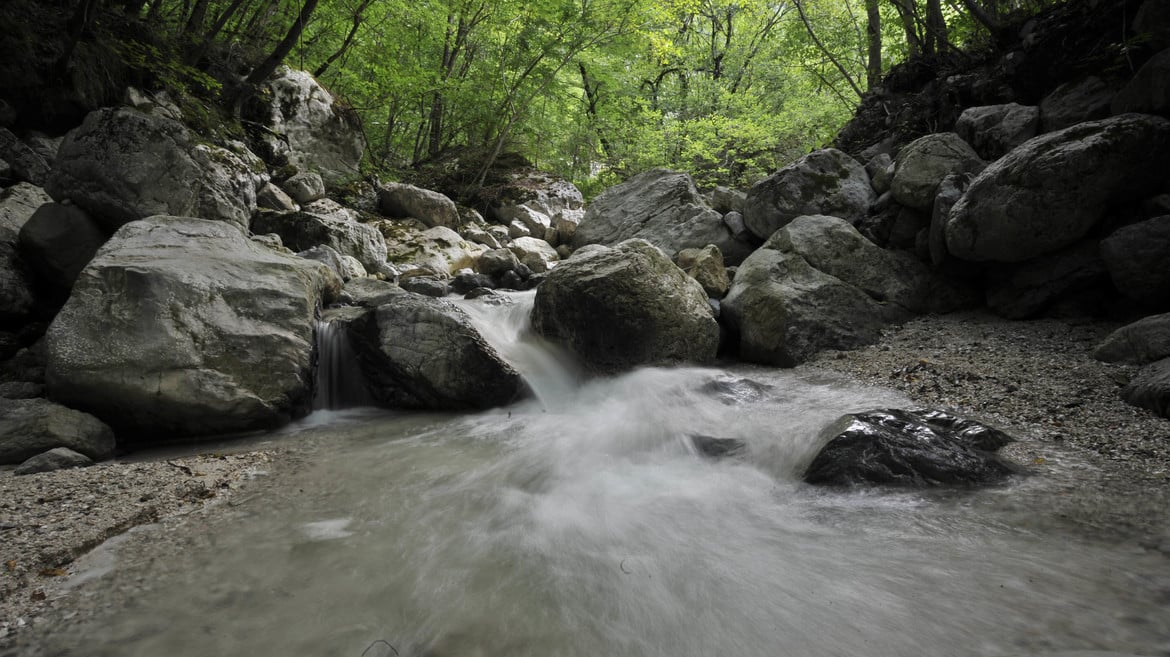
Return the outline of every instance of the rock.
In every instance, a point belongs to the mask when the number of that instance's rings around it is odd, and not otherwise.
[[[679,252],[677,259],[679,268],[699,283],[710,298],[719,299],[726,295],[730,282],[723,261],[722,255],[715,245],[709,245],[701,249],[685,249]]]
[[[387,259],[394,264],[418,266],[442,277],[446,277],[461,269],[474,267],[479,256],[488,250],[486,247],[466,241],[454,231],[446,227],[438,226],[424,230],[394,224],[390,222],[377,222],[377,225],[387,237]]]
[[[1060,250],[1078,241],[1105,216],[1117,199],[1148,197],[1165,189],[1167,182],[1163,172],[1170,168],[1170,121],[1149,115],[1130,114],[1082,124],[1031,139],[980,173],[951,212],[945,228],[947,251],[964,260],[1017,262]]]
[[[257,134],[255,139],[258,150],[268,162],[276,166],[292,163],[298,170],[318,172],[328,183],[342,182],[359,176],[358,166],[365,149],[365,141],[355,115],[338,104],[333,96],[307,72],[281,67],[245,109],[245,116],[266,128]]]
[[[482,254],[478,261],[478,270],[482,273],[491,276],[498,276],[509,271],[516,271],[520,263],[516,256],[511,250],[505,249],[493,249]]]
[[[258,208],[268,209],[283,213],[300,211],[300,208],[294,200],[280,188],[270,182],[261,186],[257,193],[257,204]]]
[[[996,429],[939,411],[909,411],[889,409],[845,415],[824,430],[820,439],[826,443],[804,473],[804,481],[811,484],[841,486],[872,484],[918,488],[953,485],[974,485],[996,483],[1013,473],[1013,468],[997,457],[994,452],[1014,440]]]
[[[16,244],[19,233],[24,224],[40,206],[52,200],[42,189],[28,183],[19,183],[0,192],[0,243]]]
[[[890,186],[894,197],[901,205],[923,212],[928,212],[932,210],[939,184],[949,175],[957,173],[979,172],[985,165],[975,151],[956,133],[940,133],[924,136],[910,143],[899,152],[895,161],[895,172]]]
[[[1170,309],[1170,215],[1155,218],[1120,228],[1101,242],[1101,256],[1118,291],[1130,298],[1158,310]]]
[[[451,290],[457,294],[466,294],[476,289],[492,289],[496,287],[492,277],[486,274],[476,273],[470,270],[462,270],[453,277],[451,284]]]
[[[399,297],[408,293],[393,283],[372,278],[355,278],[346,282],[341,295],[341,301],[347,304],[360,306],[371,309],[394,301]]]
[[[560,259],[555,249],[546,241],[532,237],[518,237],[507,247],[516,257],[520,263],[524,264],[532,271],[538,273],[548,271]]]
[[[32,313],[35,301],[32,285],[26,273],[24,264],[19,257],[16,246],[9,242],[0,242],[0,326],[17,326],[25,323]]]
[[[1157,54],[1145,63],[1128,83],[1112,100],[1111,109],[1113,114],[1136,112],[1165,115],[1170,115],[1170,48]]]
[[[344,274],[345,266],[342,261],[342,255],[333,248],[327,245],[318,245],[309,249],[296,253],[297,257],[315,261],[327,265],[343,282],[350,280]]]
[[[774,386],[745,378],[719,377],[704,383],[700,390],[705,393],[718,398],[724,405],[736,405],[746,403],[753,403],[767,399],[774,394]]]
[[[111,428],[91,415],[42,399],[28,399],[20,400],[0,399],[0,464],[11,464],[20,463],[36,455],[58,447],[67,447],[96,460],[108,459],[114,454],[115,438]]]
[[[738,263],[750,250],[749,246],[736,240],[722,221],[722,215],[708,207],[688,174],[660,169],[655,169],[638,175],[623,183],[605,191],[592,202],[576,231],[570,246],[577,249],[589,244],[615,245],[627,239],[643,239],[660,248],[672,257],[684,248],[700,248],[708,244],[716,244],[729,262]]]
[[[353,256],[368,270],[376,273],[384,270],[387,257],[387,246],[382,234],[375,226],[359,223],[356,213],[326,198],[304,206],[301,212],[285,214],[259,213],[252,222],[252,231],[256,233],[276,233],[284,244],[295,251],[305,251],[319,245],[327,245],[343,255]]]
[[[449,198],[441,193],[402,183],[388,183],[378,188],[378,208],[383,214],[395,218],[414,218],[420,220],[428,227],[441,226],[453,229],[459,225],[459,214],[455,203]]]
[[[0,127],[0,159],[6,162],[9,166],[13,175],[17,180],[30,183],[37,186],[44,186],[49,175],[50,165],[42,156],[18,138],[6,128]]]
[[[107,230],[111,231],[128,222],[154,215],[190,216],[227,222],[246,232],[256,204],[256,189],[265,182],[264,165],[250,153],[241,154],[203,143],[182,124],[169,118],[121,107],[97,110],[88,114],[81,126],[69,133],[62,144],[56,164],[45,186],[46,191],[58,202],[70,201],[85,210]]]
[[[949,254],[946,247],[946,225],[952,210],[969,187],[974,177],[971,173],[950,174],[940,183],[936,195],[928,231],[928,249],[931,263],[938,268],[947,261]]]
[[[488,189],[494,208],[524,205],[553,218],[564,211],[576,211],[584,208],[584,199],[578,188],[569,181],[554,175],[529,169],[510,171],[504,176],[504,180],[493,185]],[[493,209],[490,213],[500,219]]]
[[[91,458],[65,447],[59,447],[34,456],[21,463],[14,471],[14,475],[20,476],[73,468],[87,467],[95,464]]]
[[[429,297],[440,298],[445,296],[450,292],[447,280],[432,276],[414,276],[400,280],[400,286],[403,289],[413,293]]]
[[[1041,121],[1041,132],[1047,133],[1065,129],[1080,123],[1102,119],[1109,116],[1111,103],[1116,91],[1108,86],[1099,77],[1090,76],[1082,80],[1068,83],[1059,86],[1040,102]]]
[[[532,233],[531,229],[521,221],[517,219],[510,222],[507,227],[507,233],[508,237],[513,239],[523,237],[531,237]]]
[[[62,297],[67,296],[77,277],[107,239],[107,234],[82,210],[76,206],[53,203],[46,203],[39,208],[25,224],[19,235],[19,246],[22,257],[36,275],[37,279]]]
[[[1091,293],[1108,287],[1108,276],[1096,242],[1086,241],[1071,248],[1017,265],[1005,265],[990,270],[986,284],[988,307],[999,315],[1011,319],[1024,319],[1039,315],[1062,301],[1073,300],[1082,303],[1094,303],[1099,300]]]
[[[1145,0],[1134,16],[1132,27],[1133,33],[1141,36],[1140,38],[1151,46],[1165,48],[1170,47],[1170,7],[1160,0]]]
[[[351,334],[372,393],[379,404],[393,408],[413,408],[439,410],[478,409],[506,405],[527,394],[527,388],[519,374],[499,356],[472,325],[466,313],[450,302],[407,293],[395,297],[368,314],[364,323],[353,326]]]
[[[799,216],[823,214],[840,217],[852,223],[858,222],[865,217],[876,196],[865,169],[855,160],[843,152],[835,149],[827,149],[810,153],[756,184],[749,190],[743,214],[748,227],[760,240],[766,240],[777,230]]]
[[[324,182],[320,175],[314,172],[300,172],[287,179],[280,188],[299,204],[307,204],[324,198],[326,192]]]
[[[708,459],[719,460],[743,455],[747,450],[747,443],[741,439],[721,438],[695,434],[688,436],[690,444],[695,453]]]
[[[254,242],[272,250],[289,255],[293,254],[291,250],[283,246],[283,242],[279,235],[272,233],[267,233],[263,234],[254,234],[249,238]]]
[[[976,107],[965,109],[956,123],[955,132],[974,148],[979,157],[988,160],[995,160],[1037,135],[1040,124],[1040,108],[1035,106],[1025,106],[1014,103]]]
[[[11,166],[4,160],[0,158],[0,186],[4,186],[14,181],[15,174]]]
[[[343,281],[348,281],[354,278],[359,278],[369,276],[368,272],[362,263],[352,256],[342,254],[340,257],[341,267],[340,274]]]
[[[705,363],[715,359],[720,332],[700,285],[685,274],[660,250],[644,240],[630,240],[615,247],[572,258],[558,265],[537,289],[531,323],[537,333],[565,344],[589,370],[605,373],[616,372],[643,365],[685,362]]]
[[[889,191],[891,186],[895,169],[893,159],[888,153],[879,153],[866,163],[866,171],[870,178],[873,189],[879,195],[884,194]]]
[[[727,296],[722,302],[722,317],[739,340],[739,357],[746,361],[791,368],[823,349],[849,349],[878,341],[882,326],[905,319],[905,310],[877,302],[855,287],[815,269],[800,255],[780,251],[770,239],[739,266]]]
[[[557,237],[556,241],[560,245],[570,245],[575,237],[580,224],[583,220],[586,213],[582,210],[564,210],[553,217],[553,228],[555,229]]]
[[[728,213],[723,216],[723,221],[735,240],[743,244],[753,244],[757,239],[753,233],[747,228],[744,218],[741,212],[734,211]]]
[[[476,227],[466,227],[458,232],[463,238],[471,242],[483,245],[491,249],[500,249],[502,244],[490,233],[483,229]]]
[[[1104,362],[1116,362],[1143,365],[1170,357],[1170,313],[1147,317],[1122,327],[1111,333],[1093,353],[1093,357]]]
[[[711,205],[713,209],[722,214],[726,214],[730,212],[738,212],[742,213],[745,207],[747,198],[747,193],[743,191],[731,189],[723,186],[717,186],[713,191],[711,195]]]
[[[46,332],[46,385],[51,399],[91,412],[127,436],[145,442],[275,427],[308,412],[311,399],[312,353],[315,309],[337,297],[341,283],[326,265],[276,253],[247,239],[238,230],[221,222],[166,216],[129,223],[112,237],[80,275],[67,302]]]
[[[43,384],[36,383],[25,381],[11,381],[9,382],[0,383],[0,398],[13,399],[30,399],[42,397],[44,393],[44,388]]]
[[[31,132],[25,136],[24,142],[38,155],[43,159],[50,171],[56,161],[59,149],[64,140],[64,136],[56,137],[50,137],[41,133]]]
[[[542,236],[553,226],[553,220],[548,215],[524,205],[506,206],[495,209],[495,213],[503,223],[518,222],[526,228],[529,235]]]
[[[1121,395],[1124,400],[1133,405],[1151,410],[1161,416],[1170,418],[1170,358],[1165,358],[1141,369],[1136,377],[1122,389]]]

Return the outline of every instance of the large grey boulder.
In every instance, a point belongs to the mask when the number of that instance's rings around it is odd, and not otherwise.
[[[71,201],[87,211],[110,231],[128,222],[154,215],[191,216],[230,223],[246,231],[256,204],[256,189],[265,182],[264,164],[245,149],[232,150],[203,143],[180,122],[159,114],[148,114],[126,107],[101,109],[90,113],[79,127],[68,134],[61,146],[56,164],[45,186],[46,191],[58,202]]]
[[[704,363],[715,359],[719,340],[719,329],[701,285],[681,271],[661,250],[644,240],[636,239],[563,262],[554,269],[537,289],[532,317],[533,327],[538,333],[563,343],[592,371],[604,373],[616,372],[643,365],[689,362]]]
[[[516,257],[518,261],[526,266],[533,272],[539,273],[547,271],[552,268],[559,259],[557,252],[547,241],[533,237],[520,237],[513,240],[507,247]]]
[[[12,173],[18,180],[40,186],[44,185],[49,175],[50,165],[43,157],[27,144],[22,141],[6,128],[0,127],[0,158],[10,166]]]
[[[1102,241],[1100,251],[1115,286],[1124,295],[1156,309],[1170,309],[1170,215],[1151,219],[1121,228]]]
[[[923,212],[931,212],[939,185],[949,174],[979,172],[985,165],[976,152],[956,133],[937,133],[922,137],[912,142],[900,150],[895,160],[895,171],[891,186],[894,199],[904,206]]]
[[[348,325],[369,391],[377,403],[386,407],[440,410],[479,409],[505,405],[525,396],[527,388],[521,377],[483,338],[462,310],[450,302],[406,292],[386,290],[379,294],[365,294],[366,303],[381,302],[373,309]],[[365,287],[376,287],[376,283],[366,282]]]
[[[49,327],[46,337],[46,385],[51,399],[91,412],[122,433],[144,442],[274,427],[309,411],[312,375],[311,364],[315,311],[338,295],[341,281],[323,264],[277,253],[253,242],[227,223],[162,215],[127,224],[111,238],[79,276],[69,300]]]
[[[1041,132],[1052,132],[1064,129],[1080,123],[1102,119],[1109,116],[1111,102],[1117,91],[1095,76],[1090,76],[1082,80],[1066,83],[1058,87],[1040,102],[1041,118]]]
[[[784,239],[779,232],[750,256],[739,266],[729,292],[722,302],[722,316],[739,338],[739,354],[742,360],[790,368],[824,349],[849,349],[875,342],[884,326],[907,318],[905,310],[894,305],[879,303],[856,287],[814,268],[801,255],[781,250],[779,242]]]
[[[27,183],[19,183],[0,192],[0,242],[15,244],[21,229],[24,224],[40,206],[53,200],[41,188]]]
[[[96,460],[111,458],[115,447],[115,437],[110,427],[91,415],[42,399],[29,399],[13,400],[0,398],[0,464],[20,463],[38,454],[59,447],[67,447]]]
[[[485,246],[467,241],[452,229],[442,226],[421,230],[414,226],[383,220],[374,223],[387,238],[387,259],[392,263],[406,267],[418,267],[444,278],[464,268],[474,268],[478,256],[489,249]]]
[[[414,218],[422,222],[428,227],[440,226],[455,229],[460,223],[459,212],[454,202],[444,194],[403,183],[387,183],[377,190],[378,210],[387,216],[395,218]]]
[[[989,271],[986,283],[986,299],[988,307],[994,312],[1009,319],[1023,319],[1036,316],[1065,304],[1082,308],[1089,314],[1103,303],[1099,295],[1108,288],[1108,274],[1097,243],[1086,241],[1069,248],[1022,263],[1001,265]]]
[[[324,198],[326,194],[325,183],[320,175],[312,171],[296,173],[282,183],[281,189],[299,204],[307,204]]]
[[[1111,109],[1116,114],[1135,112],[1170,115],[1170,50],[1164,50],[1153,57],[1143,65],[1129,82],[1112,100]]]
[[[1100,121],[1084,123],[1032,139],[988,167],[974,181],[951,212],[945,229],[948,252],[964,260],[1017,262],[1060,250],[1081,239],[1103,218],[1116,200],[1151,197],[1169,186],[1164,172],[1170,168],[1170,121],[1149,115],[1127,114]]]
[[[662,169],[655,169],[638,175],[623,183],[605,191],[591,203],[572,238],[571,247],[579,248],[589,244],[612,246],[629,239],[644,239],[673,257],[684,248],[700,248],[708,244],[716,244],[729,262],[739,262],[750,250],[750,246],[735,239],[722,220],[722,215],[709,207],[697,189],[691,175]]]
[[[79,274],[109,237],[85,212],[76,206],[48,203],[41,206],[24,225],[19,236],[19,246],[22,257],[35,274],[40,283],[58,293],[67,294]]]
[[[267,128],[256,137],[257,150],[273,165],[293,164],[298,170],[315,172],[332,184],[358,177],[360,162],[365,150],[365,141],[354,113],[342,108],[330,92],[323,87],[307,72],[281,67],[254,98],[245,111],[248,117]]]
[[[1037,135],[1040,124],[1040,109],[1036,106],[1025,106],[1014,103],[969,108],[963,111],[956,123],[955,132],[974,148],[979,157],[988,160],[995,160]]]
[[[851,223],[857,223],[865,217],[869,207],[877,198],[864,167],[847,154],[836,149],[826,149],[810,153],[754,185],[748,192],[743,212],[746,225],[760,240],[766,240],[777,230],[799,216],[820,214],[840,217]]]
[[[1149,409],[1164,417],[1170,418],[1170,358],[1165,358],[1143,368],[1133,380],[1121,390],[1121,395],[1126,401],[1136,406]]]
[[[1170,313],[1166,313],[1147,317],[1122,327],[1110,334],[1094,351],[1094,358],[1106,362],[1118,362],[1143,365],[1170,357]]]
[[[359,223],[357,213],[329,199],[324,199],[305,205],[299,213],[260,213],[252,221],[252,231],[258,234],[271,233],[279,235],[284,245],[298,252],[308,250],[319,245],[327,245],[341,254],[354,257],[370,272],[384,271],[386,265],[387,247],[382,233],[373,225]]]

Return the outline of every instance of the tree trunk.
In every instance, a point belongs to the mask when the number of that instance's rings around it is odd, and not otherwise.
[[[81,0],[67,24],[68,41],[61,55],[54,65],[53,69],[56,75],[62,77],[67,73],[69,64],[76,47],[82,38],[93,25],[100,10],[101,0]]]
[[[931,53],[936,52],[941,53],[946,52],[949,48],[947,28],[941,7],[941,0],[927,0],[927,14],[926,21],[927,45],[926,52]]]
[[[803,9],[801,0],[797,0],[794,2],[800,18],[814,44],[830,61],[846,81],[859,98],[863,95],[861,90],[852,76],[835,55],[831,52],[826,47],[817,36]]]
[[[866,0],[867,23],[866,27],[867,41],[867,90],[872,91],[880,85],[882,70],[882,51],[881,18],[879,9],[878,0]]]
[[[901,20],[908,48],[907,57],[912,58],[923,54],[923,44],[918,34],[917,28],[918,18],[914,0],[889,0],[897,11]]]
[[[344,55],[351,45],[364,19],[363,13],[373,0],[363,0],[357,9],[354,14],[351,28],[341,46],[322,63],[313,73],[314,77],[321,78],[333,63]]]
[[[234,115],[238,116],[244,103],[255,93],[261,83],[267,80],[292,50],[316,8],[319,0],[306,0],[299,15],[290,27],[285,36],[266,59],[262,61],[236,89],[231,100],[231,105]]]

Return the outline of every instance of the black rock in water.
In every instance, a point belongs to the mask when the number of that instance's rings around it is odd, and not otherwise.
[[[1014,468],[996,455],[995,451],[1014,440],[993,427],[940,411],[886,409],[845,415],[827,428],[821,435],[831,437],[804,473],[804,480],[809,484],[846,486],[864,484],[876,484],[918,488],[949,485],[974,485],[998,482],[1014,472]]]
[[[697,453],[701,456],[714,460],[738,456],[744,453],[747,448],[745,441],[739,439],[719,438],[695,434],[688,436]]]

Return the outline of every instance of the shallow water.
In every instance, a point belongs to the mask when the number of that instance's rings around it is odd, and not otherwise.
[[[186,548],[163,559],[137,559],[76,587],[110,609],[96,621],[52,634],[46,653],[66,655],[279,655],[640,656],[990,656],[1064,649],[1104,649],[1153,655],[1170,654],[1170,564],[1164,555],[1088,539],[1029,520],[1028,501],[1041,504],[1056,484],[1036,476],[977,493],[830,492],[802,485],[798,474],[817,451],[819,430],[843,412],[908,403],[899,395],[793,372],[757,369],[651,368],[582,384],[578,374],[557,367],[561,357],[522,333],[522,308],[477,314],[478,322],[514,313],[488,335],[529,376],[542,395],[524,404],[474,415],[402,414],[364,410],[318,413],[285,432],[317,450],[311,463],[272,482],[232,515],[206,527],[186,526],[176,538]],[[750,445],[747,457],[713,462],[694,454],[689,434],[743,439]],[[106,594],[110,579],[139,583],[130,600]]]

